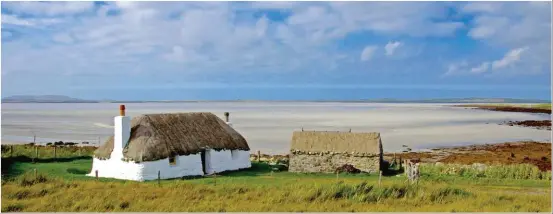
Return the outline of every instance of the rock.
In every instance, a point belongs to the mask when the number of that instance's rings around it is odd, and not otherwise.
[[[352,165],[348,164],[346,164],[342,166],[337,168],[336,171],[336,172],[341,173],[346,172],[344,173],[349,173],[356,174],[361,172],[362,171],[356,168]]]

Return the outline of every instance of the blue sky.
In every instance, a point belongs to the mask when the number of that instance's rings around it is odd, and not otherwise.
[[[155,100],[188,99],[266,99],[270,100],[353,99],[387,98],[410,99],[477,97],[551,99],[551,2],[131,2],[2,2],[2,97],[14,95],[58,94],[89,99]]]

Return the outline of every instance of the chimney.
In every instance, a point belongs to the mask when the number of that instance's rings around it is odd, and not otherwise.
[[[123,158],[123,150],[128,142],[130,135],[131,128],[130,125],[130,121],[131,117],[125,116],[125,105],[120,105],[119,108],[119,116],[114,117],[114,146],[113,151],[111,155],[112,158],[116,158],[118,159]]]
[[[121,105],[119,106],[120,112],[120,116],[125,116],[125,105]]]
[[[224,114],[225,116],[225,120],[226,124],[232,127],[232,123],[230,123],[229,118],[229,114],[230,116],[229,112],[225,112]]]

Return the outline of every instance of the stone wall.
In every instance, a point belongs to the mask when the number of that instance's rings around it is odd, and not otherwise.
[[[334,173],[337,168],[342,166],[348,164],[352,165],[363,172],[372,173],[377,173],[380,169],[381,158],[379,155],[369,156],[356,156],[345,154],[316,154],[318,155],[310,154],[290,154],[289,165],[289,172],[311,172]]]

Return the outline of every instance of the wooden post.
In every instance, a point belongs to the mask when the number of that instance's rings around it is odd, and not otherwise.
[[[95,170],[95,175],[97,181],[98,179],[98,170]]]
[[[10,153],[10,157],[13,157],[13,153],[14,147],[15,146],[11,145]]]
[[[378,184],[380,188],[381,185],[382,176],[382,172],[380,169],[379,174],[379,179]]]
[[[258,160],[256,161],[260,162],[261,154],[260,150],[257,150],[257,158]]]
[[[36,167],[34,170],[34,175],[36,181],[38,178],[37,171]]]
[[[158,182],[158,186],[160,186],[160,171],[158,171],[158,180],[157,178]]]
[[[58,159],[57,158],[57,147],[58,146],[54,145],[54,160]]]
[[[217,176],[216,171],[214,171],[214,184],[216,187],[216,178]]]
[[[35,144],[35,158],[33,159],[33,163],[35,163],[35,160],[38,159],[38,148]]]

